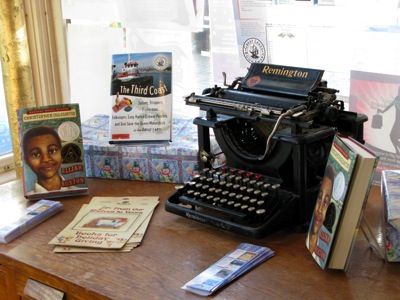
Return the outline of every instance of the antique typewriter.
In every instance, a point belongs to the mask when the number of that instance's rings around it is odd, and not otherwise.
[[[223,87],[215,86],[204,90],[202,95],[191,94],[185,98],[186,104],[197,106],[205,112],[205,117],[198,117],[194,119],[198,132],[200,174],[185,184],[166,200],[165,207],[166,211],[203,223],[239,234],[255,238],[260,238],[284,228],[300,231],[307,230],[317,196],[333,138],[336,132],[351,136],[363,143],[363,125],[367,120],[367,116],[345,110],[343,101],[337,99],[336,94],[338,90],[330,88],[322,78],[324,71],[320,70],[268,64],[252,63],[246,76],[235,79],[230,85],[226,84],[226,74]],[[211,153],[210,128],[214,131],[215,138],[221,148],[221,153]],[[225,163],[221,166],[214,166],[215,157],[222,154],[226,157]]]

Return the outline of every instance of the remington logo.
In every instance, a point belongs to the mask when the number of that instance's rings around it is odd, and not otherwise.
[[[283,68],[275,68],[268,66],[264,66],[262,73],[264,73],[268,75],[278,75],[291,78],[293,77],[308,78],[308,72],[305,72],[297,70],[289,70],[282,67]]]

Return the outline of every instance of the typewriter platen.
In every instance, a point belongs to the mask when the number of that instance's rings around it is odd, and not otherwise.
[[[336,99],[337,90],[327,87],[327,83],[322,79],[324,71],[320,70],[267,64],[252,64],[246,76],[237,78],[228,86],[225,81],[224,87],[215,86],[205,89],[201,95],[191,94],[185,98],[186,104],[197,106],[206,113],[206,117],[196,117],[193,122],[198,126],[199,158],[200,174],[168,198],[165,204],[166,211],[213,226],[247,236],[259,238],[286,227],[301,231],[306,230],[313,210],[334,135],[337,132],[351,136],[363,143],[363,125],[367,120],[367,116],[344,110],[344,102]],[[225,166],[213,167],[213,162],[217,154],[210,152],[210,132],[211,128],[226,160]]]

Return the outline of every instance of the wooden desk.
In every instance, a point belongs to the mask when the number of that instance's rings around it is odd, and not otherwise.
[[[29,278],[67,293],[66,299],[198,299],[203,298],[180,289],[182,285],[204,270],[242,242],[248,242],[269,247],[277,253],[274,257],[243,276],[211,297],[217,299],[312,299],[316,298],[329,299],[392,299],[400,295],[398,280],[400,273],[400,264],[386,263],[375,255],[370,249],[364,236],[359,233],[348,272],[328,270],[324,271],[314,262],[305,246],[306,233],[278,232],[259,240],[255,240],[224,231],[166,212],[163,203],[156,209],[142,245],[128,253],[97,253],[59,254],[53,253],[48,241],[70,222],[84,203],[88,203],[93,196],[126,196],[159,195],[162,202],[174,192],[175,184],[99,179],[89,179],[90,195],[86,196],[60,199],[65,206],[63,211],[8,244],[0,244],[0,298],[15,299],[22,294]],[[380,213],[381,205],[379,187],[373,187],[366,210],[366,215],[374,231],[381,237]],[[20,181],[17,181],[0,186],[1,199],[10,198],[26,203],[22,197]]]

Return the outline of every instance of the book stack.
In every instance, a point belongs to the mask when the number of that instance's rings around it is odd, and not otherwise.
[[[55,245],[53,252],[128,252],[141,244],[143,238],[155,208],[159,202],[159,197],[93,197],[89,204],[84,204],[72,222],[51,240],[48,244]]]
[[[59,201],[44,200],[40,200],[32,205],[22,210],[16,207],[13,208],[7,201],[2,205],[0,223],[0,243],[8,243],[52,216],[63,209],[63,205]]]

